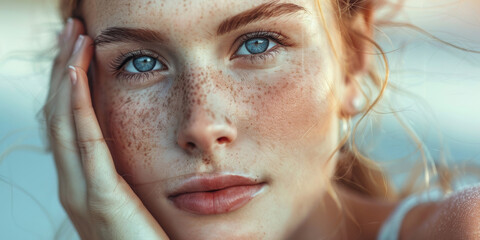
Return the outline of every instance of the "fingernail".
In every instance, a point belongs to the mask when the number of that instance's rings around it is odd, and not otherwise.
[[[84,41],[84,37],[83,35],[79,35],[74,47],[73,55],[77,53],[81,47]]]
[[[73,66],[68,66],[69,70],[70,80],[71,78],[72,85],[75,85],[77,81],[77,72],[75,67]]]
[[[64,43],[65,42],[67,42],[70,38],[72,34],[73,30],[73,20],[74,19],[70,18],[66,21],[68,22],[65,24],[64,32],[62,34]]]

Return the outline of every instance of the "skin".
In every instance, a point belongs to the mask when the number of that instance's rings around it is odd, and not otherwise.
[[[59,188],[61,201],[82,239],[225,239],[316,239],[320,236],[335,239],[373,239],[382,223],[396,205],[367,198],[339,186],[333,186],[344,206],[359,225],[348,219],[340,226],[337,221],[340,211],[326,191],[336,159],[328,161],[338,142],[339,112],[351,112],[350,106],[356,92],[352,84],[348,84],[344,73],[333,53],[333,48],[342,48],[329,45],[322,24],[311,16],[284,18],[279,21],[262,21],[217,39],[209,35],[223,19],[261,3],[257,1],[237,3],[233,1],[215,2],[193,1],[178,5],[178,0],[152,4],[139,1],[84,1],[85,28],[77,19],[68,24],[60,42],[61,51],[55,62],[48,102],[45,108],[60,184]],[[186,176],[194,173],[232,173],[253,177],[266,184],[265,190],[241,209],[220,215],[200,216],[178,210],[165,197]],[[442,204],[424,204],[413,209],[405,219],[401,234],[402,238],[411,239],[412,235],[438,239],[447,235],[427,227],[461,221],[469,222],[479,216],[475,211],[456,215],[458,219],[450,219],[451,214],[460,210],[458,206],[472,206],[478,202],[478,197],[464,197],[461,193]],[[265,26],[281,29],[293,44],[283,48],[267,62],[253,64],[238,58],[230,59],[229,47],[239,35]],[[169,66],[169,71],[141,81],[125,81],[114,76],[107,66],[118,54],[140,47],[158,51]],[[152,43],[148,45],[120,44],[94,49],[90,43],[107,26],[147,27],[158,30],[169,38],[166,45]],[[294,1],[311,12],[315,12],[312,1]],[[326,12],[327,26],[331,26],[332,16]],[[460,236],[460,232],[449,231],[448,237]],[[91,80],[86,77],[90,65]],[[79,49],[73,51],[75,39]],[[333,28],[327,30],[337,37]],[[423,213],[431,217],[419,218]],[[461,204],[450,204],[462,200]]]
[[[60,201],[81,238],[88,239],[168,239],[165,233],[122,177],[116,172],[111,154],[103,137],[92,105],[86,72],[93,54],[92,39],[85,34],[84,26],[77,20],[69,20],[59,40],[60,51],[54,62],[50,84],[50,89],[48,99],[44,109],[44,113],[48,129],[49,139],[54,157],[58,176]],[[127,223],[136,223],[125,229]]]
[[[259,5],[258,1],[236,3],[232,1],[215,2],[191,1],[181,4],[173,0],[145,6],[145,2],[117,1],[106,4],[102,1],[87,1],[85,6],[87,33],[96,37],[106,26],[131,27],[143,27],[159,31],[168,39],[166,44],[152,43],[148,44],[128,43],[112,44],[96,48],[93,72],[93,103],[101,127],[115,160],[117,170],[129,183],[145,205],[169,235],[176,239],[191,239],[194,235],[200,239],[229,235],[241,239],[263,236],[267,239],[284,238],[297,228],[324,196],[326,183],[332,174],[334,160],[327,162],[338,143],[338,103],[335,96],[339,94],[332,86],[341,84],[343,78],[319,21],[311,14],[303,14],[299,17],[285,17],[253,23],[244,28],[221,37],[209,36],[223,19]],[[193,173],[232,173],[252,177],[268,184],[265,190],[245,207],[230,214],[200,217],[178,210],[166,199],[166,194],[186,176]],[[281,48],[275,58],[251,64],[245,57],[229,59],[232,54],[229,49],[239,35],[259,30],[265,24],[273,31],[283,31],[291,46]],[[170,69],[152,77],[134,81],[114,77],[108,65],[119,53],[145,48],[161,53]],[[315,12],[313,1],[294,1],[311,12]],[[184,144],[185,140],[194,143],[193,149]],[[228,139],[222,143],[217,140],[222,137]]]

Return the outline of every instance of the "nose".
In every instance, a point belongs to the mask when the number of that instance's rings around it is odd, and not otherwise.
[[[188,152],[191,153],[195,151],[200,151],[206,153],[211,153],[216,147],[225,147],[235,141],[237,134],[236,128],[227,120],[217,121],[212,119],[206,114],[197,111],[197,114],[193,115],[180,130],[178,134],[177,141],[179,146]]]
[[[183,101],[180,121],[177,130],[177,144],[189,153],[198,152],[202,152],[206,154],[210,154],[216,149],[220,147],[227,147],[233,143],[237,137],[237,129],[234,123],[228,117],[231,106],[231,99],[227,98],[230,95],[217,88],[215,82],[219,84],[224,80],[222,76],[213,74],[208,71],[204,71],[205,75],[192,73],[185,76],[182,80],[183,84]]]

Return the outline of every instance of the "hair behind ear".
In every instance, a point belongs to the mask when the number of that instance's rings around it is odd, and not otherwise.
[[[371,39],[373,39],[373,19],[374,7],[373,0],[340,0],[340,17],[339,15],[341,31],[344,43],[345,52],[346,54],[345,58],[347,74],[365,74],[369,66],[369,52],[371,52]]]
[[[337,0],[338,13],[338,22],[340,30],[343,51],[342,60],[344,75],[345,90],[341,99],[342,103],[340,114],[341,117],[352,117],[365,110],[364,105],[367,101],[365,94],[361,92],[362,80],[366,78],[372,68],[370,59],[373,51],[373,15],[374,11],[373,6],[373,0]]]
[[[335,0],[338,5],[338,22],[343,43],[345,80],[347,89],[351,90],[350,95],[352,99],[355,94],[353,94],[354,90],[359,90],[362,80],[356,81],[354,79],[364,79],[371,78],[378,87],[383,86],[380,80],[377,85],[376,77],[371,76],[374,68],[371,64],[370,59],[371,53],[374,49],[375,43],[373,39],[373,17],[375,4],[375,0]],[[398,198],[393,188],[386,175],[376,162],[362,155],[354,145],[355,142],[353,138],[352,141],[347,143],[341,148],[335,174],[335,180],[353,190],[371,197],[392,200]],[[343,117],[351,117],[353,111],[346,111]],[[373,104],[368,104],[370,109],[377,101],[376,99]],[[349,134],[355,135],[355,130]]]
[[[349,16],[353,16],[357,14],[355,12],[363,10],[373,5],[373,0],[338,0],[340,9],[342,14]]]
[[[344,146],[340,151],[340,155],[336,169],[335,175],[335,180],[339,183],[361,194],[372,197],[387,200],[393,200],[397,198],[397,196],[393,189],[391,184],[381,168],[377,166],[375,162],[364,159],[358,158],[352,150]]]

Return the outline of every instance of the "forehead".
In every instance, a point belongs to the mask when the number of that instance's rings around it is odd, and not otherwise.
[[[104,28],[119,26],[126,27],[139,27],[159,29],[167,31],[186,29],[190,31],[200,30],[207,31],[215,31],[218,26],[223,20],[243,12],[253,9],[262,5],[271,4],[275,5],[288,4],[295,4],[305,9],[304,14],[315,12],[315,0],[280,0],[276,1],[268,0],[178,0],[138,0],[134,1],[126,0],[87,0],[83,1],[82,10],[89,34],[96,37]]]

